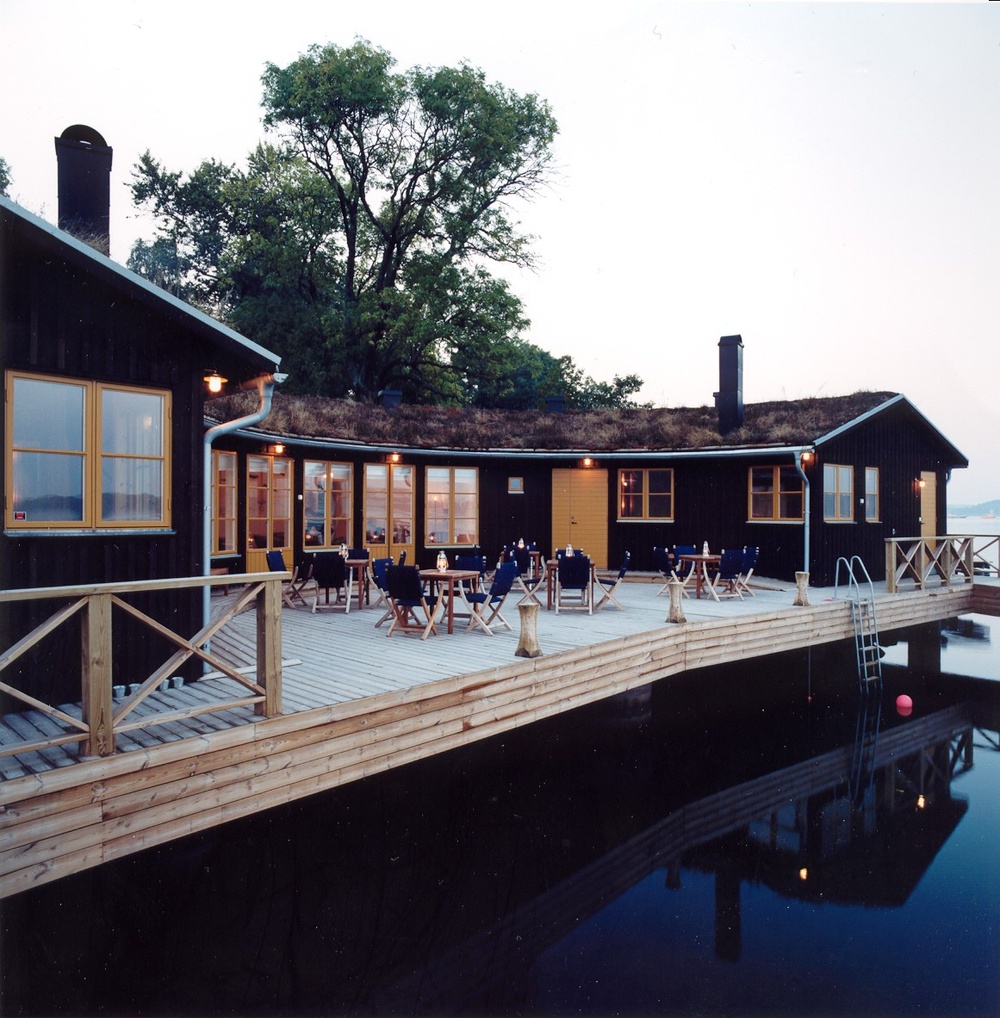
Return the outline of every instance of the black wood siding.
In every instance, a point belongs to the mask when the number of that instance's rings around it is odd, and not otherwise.
[[[170,390],[172,398],[171,459],[171,533],[84,533],[23,536],[9,531],[0,536],[0,584],[7,589],[186,576],[201,574],[203,389],[203,370],[220,360],[201,337],[186,333],[176,314],[158,314],[157,301],[108,274],[99,279],[77,252],[61,260],[49,237],[35,242],[29,232],[5,230],[0,263],[2,326],[0,337],[3,368]],[[73,626],[48,638],[22,666],[19,687],[50,701],[79,700],[79,643]],[[114,682],[118,685],[141,681],[167,656],[163,643],[116,610],[113,620],[116,634]],[[200,628],[201,593],[173,592],[137,600],[139,606],[188,637]],[[50,601],[0,612],[0,637],[9,645],[55,606]]]

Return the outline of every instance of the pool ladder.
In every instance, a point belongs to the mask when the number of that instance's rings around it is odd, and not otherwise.
[[[837,560],[835,576],[835,598],[839,590],[841,565],[845,568],[850,598],[856,651],[859,685],[865,689],[873,683],[880,686],[882,677],[881,666],[882,651],[880,646],[873,585],[867,570],[859,555],[849,559],[842,557]],[[863,582],[868,590],[862,589]]]

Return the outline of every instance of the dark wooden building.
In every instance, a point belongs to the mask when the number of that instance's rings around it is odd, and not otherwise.
[[[118,265],[94,247],[33,216],[10,201],[0,198],[0,350],[6,409],[0,428],[4,452],[4,523],[0,543],[0,586],[9,589],[200,575],[205,572],[205,465],[207,457],[203,412],[207,374],[218,372],[233,385],[272,377],[278,358]],[[79,643],[50,639],[25,665],[27,691],[41,696],[77,699]],[[201,593],[182,592],[147,600],[143,606],[181,632],[195,632],[201,617]],[[114,680],[125,684],[144,679],[157,652],[148,639],[129,641],[127,626],[116,621],[123,673]],[[8,646],[52,604],[18,607],[0,616],[0,636]],[[101,149],[90,135],[58,139],[63,146]]]
[[[944,527],[949,472],[968,462],[903,395],[887,392],[742,405],[742,340],[725,336],[720,343],[720,392],[713,407],[531,413],[396,406],[359,406],[345,401],[276,396],[272,413],[259,427],[239,430],[217,443],[215,455],[213,559],[237,569],[259,569],[265,550],[281,549],[291,566],[307,552],[338,548],[342,543],[431,565],[441,548],[450,556],[477,548],[493,560],[504,544],[524,538],[547,554],[569,542],[590,554],[601,567],[616,567],[628,550],[635,569],[651,569],[653,546],[708,543],[712,550],[753,544],[761,549],[758,574],[791,581],[796,571],[807,569],[814,585],[832,584],[838,557],[860,555],[873,579],[884,579],[885,539],[935,534]],[[213,422],[246,412],[246,402],[230,399],[208,405]]]

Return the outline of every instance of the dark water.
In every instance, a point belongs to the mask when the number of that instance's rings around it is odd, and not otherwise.
[[[990,638],[998,620],[971,618],[940,633],[921,629],[887,651],[882,696],[858,691],[852,647],[819,649],[690,675],[78,875],[2,902],[2,1014],[73,1015],[580,1014],[997,1015],[1000,1011],[1000,656]],[[900,717],[894,703],[900,691],[913,696],[913,713]]]

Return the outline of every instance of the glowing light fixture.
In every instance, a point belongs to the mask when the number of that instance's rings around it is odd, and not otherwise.
[[[802,867],[798,872],[799,879],[803,881],[807,880],[808,876],[808,870],[806,867]]]
[[[814,455],[813,452],[809,450],[804,450],[801,455],[801,459],[803,463],[808,463],[812,461]]]
[[[217,394],[221,392],[223,385],[229,380],[219,374],[213,368],[209,373],[204,376],[204,381],[207,386],[210,393]]]

